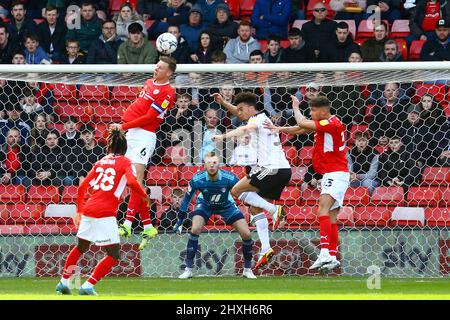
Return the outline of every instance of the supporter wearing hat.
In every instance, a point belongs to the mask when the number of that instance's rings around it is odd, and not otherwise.
[[[202,22],[202,11],[198,5],[194,5],[189,13],[188,23],[180,25],[180,31],[184,38],[187,42],[192,53],[197,50],[199,43],[199,38],[200,34],[206,27]]]
[[[128,27],[128,40],[122,43],[118,48],[117,61],[118,64],[155,64],[158,58],[158,53],[155,46],[144,36],[143,32],[143,28],[141,24],[137,22],[132,22]]]
[[[228,7],[224,2],[223,0],[204,0],[200,1],[197,1],[197,4],[202,11],[203,15],[203,22],[208,26],[213,23],[216,17],[216,11],[218,6],[223,5],[227,6]]]
[[[213,46],[218,49],[222,50],[227,41],[230,39],[236,38],[238,35],[237,31],[239,26],[239,24],[232,19],[228,5],[224,3],[217,5],[216,9],[214,22],[212,22],[207,30],[212,36]]]
[[[436,39],[430,39],[426,41],[422,48],[420,59],[422,61],[450,61],[450,50],[449,39],[450,25],[449,20],[441,19],[436,22],[436,27],[435,31]]]

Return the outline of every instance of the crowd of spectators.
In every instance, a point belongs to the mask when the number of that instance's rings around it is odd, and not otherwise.
[[[408,1],[408,6],[399,1],[330,0],[329,5],[318,1],[312,8],[313,17],[299,28],[291,26],[294,20],[305,18],[306,1],[276,1],[256,0],[253,12],[247,19],[237,21],[223,0],[181,0],[124,2],[117,12],[110,12],[108,1],[14,1],[0,1],[0,64],[154,64],[159,56],[153,41],[163,32],[169,32],[176,36],[179,45],[172,55],[179,63],[258,63],[391,62],[403,60],[398,42],[389,38],[389,27],[396,19],[410,19],[411,34],[406,39],[408,46],[415,40],[426,40],[419,58],[424,61],[450,61],[449,31],[450,5],[433,0]],[[348,128],[347,138],[355,126],[366,126],[366,130],[357,132],[347,154],[352,186],[366,186],[372,192],[377,186],[401,186],[406,189],[419,184],[425,166],[450,166],[450,126],[442,101],[431,94],[415,96],[415,83],[388,83],[373,85],[319,85],[313,81],[302,88],[269,87],[266,73],[256,76],[249,73],[233,75],[244,80],[258,80],[259,88],[238,87],[231,81],[226,81],[218,88],[197,88],[178,90],[176,105],[166,116],[158,136],[157,148],[151,164],[161,164],[166,149],[190,140],[200,142],[188,148],[187,163],[201,163],[204,153],[227,148],[211,141],[212,136],[240,126],[242,122],[210,97],[214,93],[220,93],[224,100],[232,103],[235,95],[243,90],[251,90],[260,97],[259,108],[270,116],[273,122],[282,125],[295,125],[291,107],[291,94],[300,98],[300,109],[309,117],[308,101],[322,94],[332,102],[332,110]],[[51,85],[0,79],[0,184],[76,186],[84,178],[94,162],[104,155],[104,145],[98,141],[95,123],[82,124],[79,118],[57,114]],[[356,24],[367,17],[366,8],[375,5],[385,21],[373,25],[373,36],[359,45],[347,22],[330,20],[328,9],[336,11],[335,20],[355,20]],[[254,165],[256,157],[249,134],[237,140],[230,156],[221,158],[223,165]],[[313,133],[283,139],[283,146],[292,146],[299,150],[313,145]],[[160,225],[169,228],[178,205],[181,191],[174,189],[172,205]],[[320,187],[320,177],[309,166],[304,187]],[[71,5],[79,5],[80,19],[74,19],[74,14]],[[275,75],[282,81],[289,79],[289,72]],[[189,74],[190,79],[195,83],[196,74]],[[74,22],[79,22],[79,27],[73,28]],[[336,71],[335,77],[343,76]]]

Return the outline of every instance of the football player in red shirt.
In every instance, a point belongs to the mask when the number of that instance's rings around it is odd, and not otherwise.
[[[134,165],[139,183],[143,184],[144,178],[144,174],[147,164],[155,149],[156,143],[156,132],[163,121],[166,114],[173,105],[176,98],[176,94],[174,88],[170,85],[169,80],[176,69],[176,61],[170,57],[162,56],[156,66],[154,72],[154,77],[146,81],[143,89],[140,93],[138,99],[128,107],[123,116],[123,124],[110,124],[110,130],[116,128],[124,131],[128,130],[126,136],[128,144],[128,150],[125,156],[129,158]],[[126,237],[131,236],[131,227],[135,216],[138,212],[141,217],[144,229],[142,233],[142,241],[139,247],[140,251],[145,248],[149,240],[157,235],[158,231],[151,223],[149,211],[139,207],[140,201],[139,197],[133,192],[131,192],[124,224],[120,226],[120,235]]]
[[[299,127],[292,127],[280,128],[267,123],[266,127],[279,132],[285,132],[291,134],[298,134],[315,131],[315,139],[312,162],[315,172],[322,174],[321,193],[318,211],[320,226],[320,242],[321,250],[318,258],[309,269],[316,269],[320,268],[323,271],[329,271],[341,265],[336,256],[336,252],[338,240],[338,228],[336,222],[338,213],[340,208],[343,204],[345,194],[350,182],[350,178],[346,156],[345,137],[345,127],[338,118],[330,113],[330,102],[325,96],[319,96],[313,99],[309,102],[312,120],[308,120],[301,112],[299,108],[299,100],[292,95],[294,115]]]
[[[98,246],[105,247],[107,254],[97,265],[88,280],[79,289],[79,295],[97,295],[93,286],[109,272],[119,259],[120,239],[117,221],[117,211],[121,200],[121,196],[127,184],[137,195],[142,207],[148,211],[148,201],[146,192],[136,179],[130,159],[124,156],[127,150],[127,142],[124,134],[119,130],[113,130],[108,140],[108,155],[97,161],[87,176],[79,186],[77,198],[77,213],[74,219],[74,223],[78,230],[77,236],[78,240],[77,246],[72,249],[67,258],[62,277],[56,288],[57,294],[72,294],[68,284],[69,279],[74,272],[78,261],[82,254],[88,250],[92,241]],[[90,195],[84,206],[85,194],[90,188]]]

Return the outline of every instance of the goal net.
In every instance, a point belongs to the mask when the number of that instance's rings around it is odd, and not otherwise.
[[[448,276],[450,269],[449,203],[450,199],[450,132],[449,127],[450,105],[450,65],[446,63],[404,63],[324,64],[204,65],[181,65],[172,81],[177,90],[177,107],[165,115],[165,120],[157,134],[158,142],[146,172],[147,191],[152,201],[151,216],[160,233],[144,251],[138,251],[142,226],[138,217],[133,225],[134,235],[129,239],[122,239],[120,261],[112,271],[112,276],[175,277],[184,269],[189,218],[180,237],[171,230],[176,221],[176,210],[192,176],[202,168],[202,156],[212,150],[220,155],[223,169],[233,172],[240,178],[246,175],[245,167],[254,163],[253,143],[249,137],[217,143],[211,141],[210,136],[239,126],[243,123],[214,101],[210,94],[218,92],[230,103],[240,91],[251,91],[259,96],[259,108],[268,114],[274,123],[283,126],[295,125],[291,107],[291,94],[301,101],[300,108],[308,115],[308,101],[318,95],[326,95],[332,104],[332,110],[347,126],[346,139],[352,182],[338,217],[339,235],[338,257],[342,263],[333,275],[365,276],[375,273],[385,276],[408,277],[435,277]],[[0,66],[1,131],[0,145],[0,277],[60,276],[67,255],[76,242],[76,229],[72,222],[78,185],[96,160],[104,155],[108,124],[120,121],[124,110],[136,99],[145,80],[151,77],[153,66],[107,66],[91,65],[17,66]],[[288,213],[284,228],[269,233],[275,255],[269,264],[254,274],[271,276],[319,274],[308,270],[319,254],[319,227],[317,212],[321,178],[311,167],[313,135],[293,136],[281,133],[280,141],[292,168],[292,179],[277,203],[284,205]],[[194,264],[194,274],[200,276],[227,276],[241,274],[243,265],[240,237],[214,213],[199,238],[199,248]],[[98,247],[92,246],[79,263],[82,275],[88,275],[105,253]],[[119,221],[123,223],[128,199],[126,190],[119,211]],[[251,226],[256,261],[260,245],[255,228]],[[240,208],[249,222],[248,208],[237,200]]]

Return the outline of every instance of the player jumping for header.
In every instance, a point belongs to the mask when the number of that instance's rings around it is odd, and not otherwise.
[[[283,128],[275,126],[271,123],[266,122],[265,127],[276,132],[284,132],[292,134],[299,134],[310,131],[316,131],[312,162],[315,172],[322,174],[321,191],[318,211],[320,226],[320,245],[321,249],[318,258],[309,269],[320,269],[324,271],[330,271],[340,266],[340,262],[336,258],[338,238],[337,216],[340,208],[343,204],[344,197],[350,182],[350,176],[348,170],[345,148],[345,127],[338,118],[330,113],[330,102],[326,97],[322,96],[313,99],[309,102],[312,120],[308,120],[301,112],[299,108],[299,100],[292,95],[294,115],[299,127],[287,127]]]
[[[79,290],[79,295],[97,295],[94,289],[94,285],[110,272],[119,259],[119,245],[120,241],[119,230],[117,223],[117,211],[124,188],[128,185],[142,203],[139,205],[149,211],[146,192],[138,182],[134,174],[132,165],[129,159],[124,156],[127,150],[127,140],[120,130],[113,130],[108,140],[108,155],[96,162],[87,176],[79,186],[77,198],[77,213],[74,219],[74,223],[78,228],[78,244],[70,252],[65,263],[62,277],[56,288],[56,293],[66,295],[71,293],[68,282],[82,254],[88,250],[91,242],[106,248],[107,256],[98,263],[91,275]],[[83,205],[86,192],[90,187],[90,195],[85,205]]]
[[[159,61],[156,65],[153,78],[146,81],[143,89],[140,93],[138,99],[128,107],[123,116],[123,120],[124,124],[110,124],[110,130],[116,128],[123,130],[128,130],[126,136],[128,144],[128,150],[125,156],[129,158],[134,165],[139,183],[143,186],[144,174],[147,164],[155,149],[156,143],[156,132],[163,121],[166,113],[174,104],[176,95],[174,88],[170,85],[169,80],[176,69],[176,62],[173,58],[164,56]],[[144,229],[142,233],[142,241],[139,247],[140,250],[144,249],[147,245],[150,239],[156,236],[158,232],[151,223],[149,211],[139,207],[140,201],[139,197],[136,193],[131,192],[124,224],[120,226],[120,235],[128,238],[131,234],[131,227],[136,214],[139,213],[141,217]]]
[[[257,111],[258,96],[250,92],[241,92],[235,98],[236,106],[232,105],[224,100],[219,94],[213,94],[215,100],[226,108],[243,121],[248,121],[247,124],[224,134],[214,136],[213,140],[218,141],[247,134],[252,136],[251,143],[253,147],[257,149],[257,164],[248,177],[242,178],[231,190],[232,195],[250,206],[250,212],[257,229],[258,236],[261,242],[261,248],[258,261],[254,268],[258,268],[267,264],[275,253],[270,246],[268,223],[264,210],[268,211],[272,216],[273,230],[276,230],[285,217],[285,213],[282,206],[273,204],[268,201],[279,200],[283,190],[289,182],[291,177],[291,168],[282,148],[279,135],[263,127],[263,123],[270,120],[265,113]]]
[[[253,242],[251,238],[251,234],[246,221],[243,215],[230,195],[230,191],[239,180],[233,173],[219,169],[219,158],[213,153],[208,153],[205,157],[205,170],[196,173],[189,184],[188,190],[183,199],[179,212],[179,217],[174,229],[177,233],[181,233],[182,226],[190,203],[195,194],[200,190],[200,194],[197,199],[192,219],[192,226],[188,236],[186,263],[185,271],[178,277],[182,279],[192,278],[192,269],[198,246],[198,241],[201,230],[210,218],[212,213],[218,214],[222,216],[227,224],[233,226],[239,233],[242,239],[242,250],[244,258],[244,267],[243,276],[250,279],[257,279],[251,269],[253,253]]]

